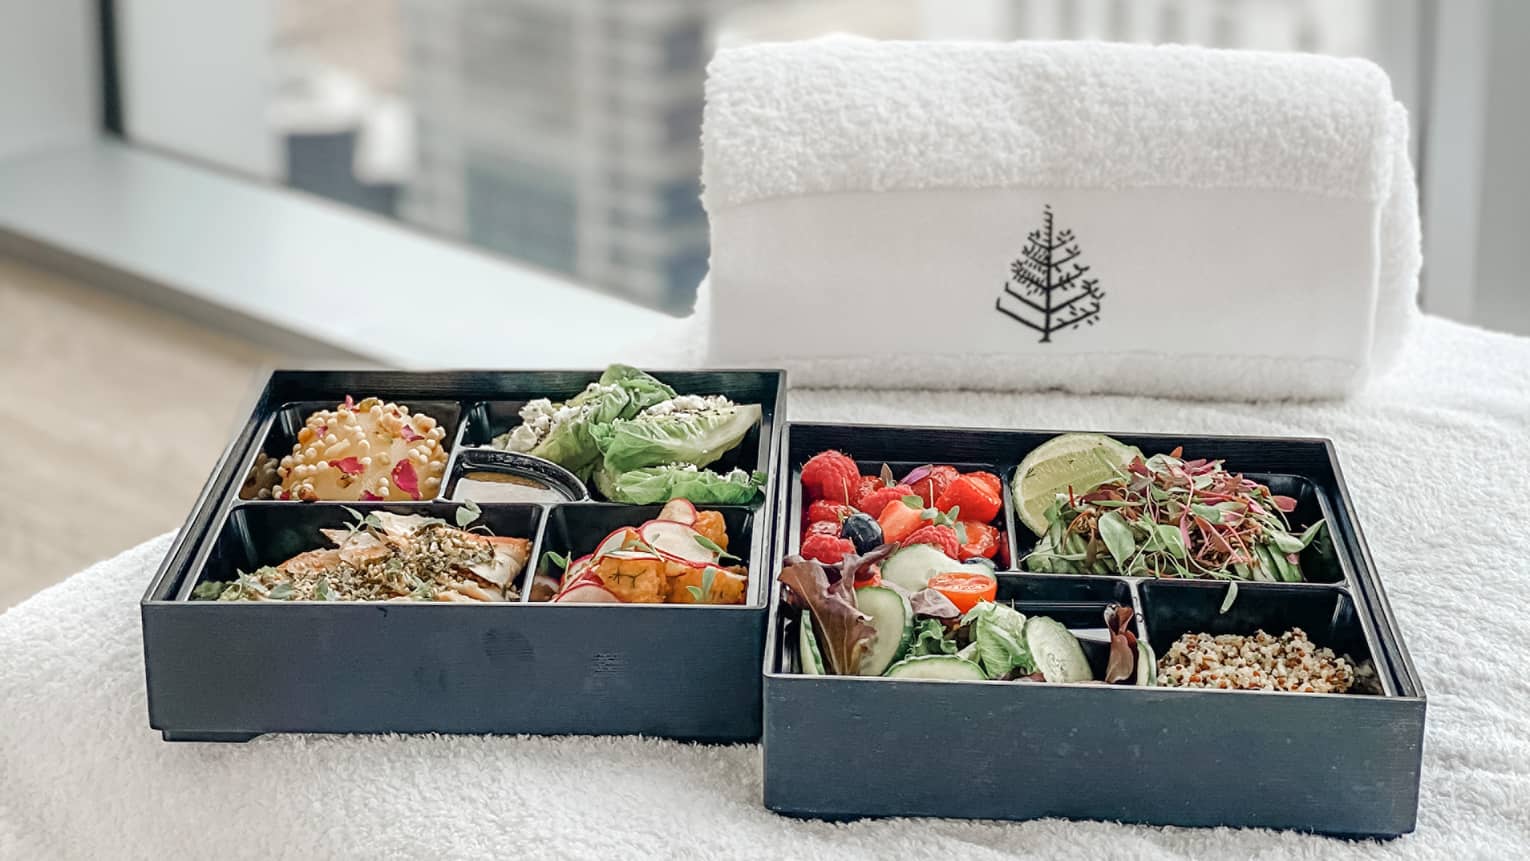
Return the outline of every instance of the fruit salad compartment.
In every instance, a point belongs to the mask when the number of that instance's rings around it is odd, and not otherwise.
[[[1147,454],[1184,447],[1185,457],[1225,459],[1227,468],[1267,483],[1298,526],[1324,519],[1329,537],[1300,551],[1304,582],[1229,581],[1016,571],[1037,541],[1007,497],[1003,511],[1015,558],[993,572],[992,614],[966,609],[954,630],[913,611],[908,629],[886,621],[901,618],[898,600],[880,596],[892,584],[910,585],[909,567],[884,555],[871,569],[859,563],[817,566],[843,589],[853,578],[856,603],[876,632],[858,666],[888,667],[875,676],[831,674],[835,655],[846,661],[845,628],[816,632],[795,589],[778,584],[772,597],[765,661],[765,800],[768,807],[792,815],[832,819],[904,815],[1020,819],[1053,816],[1180,825],[1274,827],[1348,835],[1392,836],[1412,831],[1416,817],[1425,699],[1372,569],[1330,444],[1323,440],[1116,435]],[[859,465],[962,462],[999,468],[1008,497],[1017,465],[1054,433],[792,423],[781,453],[777,547],[785,554],[801,548],[806,503],[800,470],[825,449],[850,453]],[[940,739],[943,760],[962,767],[934,769],[920,756],[932,739]],[[823,585],[795,566],[781,581],[814,591]],[[1260,687],[1266,674],[1278,690],[1225,690],[1218,687]],[[1121,773],[1133,774],[1131,791],[1118,791]],[[1035,665],[1011,655],[1023,643]],[[896,627],[908,636],[883,637]]]
[[[723,573],[765,558],[774,493],[758,494],[749,505],[700,505],[721,532],[714,582],[676,585],[683,602],[615,607],[546,599],[547,550],[566,559],[586,552],[618,521],[637,526],[653,520],[660,506],[617,505],[587,498],[536,502],[473,502],[462,492],[465,478],[517,455],[476,446],[488,438],[487,417],[501,405],[575,396],[603,375],[595,371],[463,372],[276,371],[269,377],[141,603],[151,724],[169,740],[243,741],[265,732],[440,732],[635,734],[724,742],[755,740],[760,732],[759,658],[764,635],[767,573]],[[381,446],[372,426],[350,428],[350,443],[369,440],[372,452],[397,442],[392,461],[439,462],[439,471],[358,499],[301,501],[260,494],[251,476],[291,453],[294,442],[314,448],[315,463],[346,436],[342,426],[373,407],[398,411]],[[676,392],[715,394],[758,407],[758,419],[727,457],[767,477],[777,450],[785,375],[775,371],[658,372]],[[724,606],[717,596],[738,584],[737,601]],[[698,607],[690,584],[711,604]],[[331,462],[354,455],[335,450]]]

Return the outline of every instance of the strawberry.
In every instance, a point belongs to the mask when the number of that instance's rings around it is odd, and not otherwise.
[[[838,524],[857,511],[846,504],[832,502],[828,500],[817,500],[810,505],[807,512],[807,519],[809,523],[828,521]]]
[[[954,467],[943,465],[916,469],[909,474],[914,480],[906,480],[914,494],[923,498],[925,507],[933,507],[941,494],[960,474]]]
[[[959,558],[962,546],[954,529],[950,526],[930,524],[920,527],[908,535],[899,543],[903,546],[909,546],[917,544],[929,544],[939,549],[947,556],[954,560]]]
[[[860,510],[875,517],[879,516],[891,503],[900,500],[905,497],[914,495],[912,488],[905,484],[899,484],[888,487],[884,487],[869,494],[860,500],[856,505]]]
[[[835,502],[848,504],[855,489],[859,486],[861,478],[860,472],[854,461],[841,452],[830,450],[815,455],[804,464],[801,471],[802,484],[811,499],[825,499]]]
[[[854,552],[854,544],[847,539],[821,534],[809,534],[803,540],[800,552],[803,557],[816,560],[825,564],[837,564],[842,561],[845,554]]]
[[[850,503],[857,508],[861,508],[861,501],[867,496],[887,486],[879,477],[863,475],[852,493]]]
[[[810,535],[815,534],[822,534],[837,537],[841,537],[841,525],[839,521],[835,520],[819,520],[810,523],[806,533]]]
[[[961,546],[959,559],[966,559],[976,557],[993,558],[999,547],[999,530],[988,524],[975,521],[962,521],[967,540]]]
[[[1001,497],[986,480],[969,475],[959,476],[940,496],[935,505],[940,511],[949,513],[954,509],[959,509],[957,513],[961,520],[968,520],[986,523],[992,521],[999,513],[1001,506]]]
[[[991,491],[994,495],[1002,497],[1003,493],[1002,488],[1002,483],[999,477],[991,473],[979,471],[965,474],[969,477],[980,481],[991,489]]]
[[[883,540],[889,543],[897,543],[925,524],[924,508],[909,505],[906,501],[900,500],[886,506],[878,517],[878,521],[883,533]]]

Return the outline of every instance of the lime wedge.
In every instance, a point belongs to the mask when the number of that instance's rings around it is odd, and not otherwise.
[[[1038,536],[1044,535],[1048,527],[1045,514],[1060,493],[1066,493],[1071,486],[1075,494],[1083,493],[1116,476],[1141,454],[1139,450],[1104,435],[1072,432],[1052,438],[1030,452],[1017,468],[1012,485],[1013,500],[1019,519]]]

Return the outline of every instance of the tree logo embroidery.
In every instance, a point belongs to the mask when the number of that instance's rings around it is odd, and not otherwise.
[[[1084,277],[1091,267],[1074,262],[1082,253],[1070,229],[1054,234],[1054,220],[1050,205],[1045,205],[1043,227],[1030,233],[1021,257],[1012,262],[1010,279],[996,301],[995,309],[1041,334],[1039,343],[1050,343],[1053,333],[1076,328],[1086,323],[1092,326],[1098,319],[1104,292],[1098,288],[1098,280]]]

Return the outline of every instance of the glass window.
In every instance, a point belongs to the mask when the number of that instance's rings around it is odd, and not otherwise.
[[[716,44],[806,38],[834,31],[897,39],[1094,38],[1328,52],[1382,57],[1410,101],[1412,50],[1393,50],[1395,21],[1383,18],[1381,0],[1259,0],[1251,2],[1071,0],[570,0],[249,0],[233,12],[210,13],[195,0],[163,0],[155,4],[126,4],[130,81],[152,81],[153,92],[126,93],[129,136],[273,180],[550,269],[645,304],[676,311],[690,306],[707,257],[699,180],[704,70]],[[204,80],[216,72],[218,121],[154,125],[188,100],[175,84]],[[179,45],[207,46],[192,65]],[[263,127],[269,140],[250,143]]]

